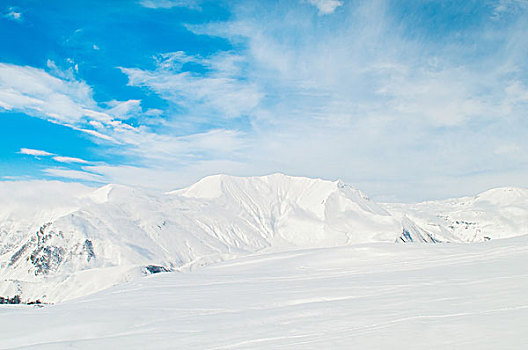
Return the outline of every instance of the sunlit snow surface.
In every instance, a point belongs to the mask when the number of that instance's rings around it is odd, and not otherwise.
[[[41,308],[28,306],[4,306],[0,308],[0,349],[23,348],[48,349],[66,348],[101,349],[235,349],[243,348],[328,349],[524,349],[528,341],[528,235],[514,238],[470,244],[403,245],[388,243],[371,243],[352,246],[291,251],[250,256],[209,266],[193,272],[157,274],[115,287],[83,298]]]

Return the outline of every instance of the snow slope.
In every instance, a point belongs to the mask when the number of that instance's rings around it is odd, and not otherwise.
[[[506,187],[489,190],[473,197],[468,197],[439,201],[432,201],[415,204],[386,204],[382,205],[395,216],[406,217],[428,232],[446,238],[450,241],[475,242],[484,241],[490,239],[505,238],[528,234],[528,189]]]
[[[156,272],[190,270],[210,264],[259,252],[277,252],[308,248],[332,247],[371,242],[441,242],[476,241],[480,239],[512,236],[526,233],[527,195],[524,189],[515,194],[483,194],[476,198],[413,205],[380,205],[370,200],[360,191],[344,183],[274,174],[268,176],[244,178],[221,175],[208,177],[187,188],[168,193],[155,193],[118,185],[109,185],[96,189],[77,184],[54,182],[0,182],[0,227],[0,296],[9,297],[20,295],[23,301],[59,302],[79,297]],[[480,236],[469,237],[466,231],[458,229],[457,222],[477,222]],[[491,227],[502,229],[487,230]]]
[[[87,297],[41,308],[26,306],[8,306],[0,308],[0,349],[51,349],[64,348],[87,349],[432,349],[524,349],[528,341],[526,326],[528,319],[528,235],[516,238],[469,244],[408,245],[387,243],[379,243],[254,255],[209,266],[193,272],[158,274],[115,287]]]

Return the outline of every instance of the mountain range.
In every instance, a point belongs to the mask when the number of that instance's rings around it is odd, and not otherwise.
[[[79,184],[50,181],[0,182],[0,284],[0,296],[7,298],[18,297],[24,302],[56,303],[90,294],[153,273],[172,271],[188,271],[218,262],[256,254],[281,252],[309,248],[324,248],[374,242],[413,243],[473,243],[528,234],[528,190],[519,188],[497,188],[472,197],[412,204],[376,203],[359,190],[340,181],[330,181],[274,174],[258,177],[209,176],[186,188],[166,193],[160,193],[119,185],[111,185],[95,188]]]

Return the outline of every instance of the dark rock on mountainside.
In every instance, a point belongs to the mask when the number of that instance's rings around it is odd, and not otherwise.
[[[165,272],[170,272],[171,270],[163,266],[153,265],[149,265],[145,266],[145,272],[148,274],[153,274]]]

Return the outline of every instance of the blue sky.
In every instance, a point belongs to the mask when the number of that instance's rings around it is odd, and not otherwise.
[[[207,175],[222,173],[246,176],[281,172],[286,174],[344,180],[370,194],[374,199],[412,201],[471,194],[498,186],[528,186],[528,1],[522,0],[468,1],[360,1],[338,0],[242,1],[163,0],[111,1],[41,1],[5,0],[0,6],[0,174],[2,180],[54,179],[92,184],[117,183],[167,190],[185,186]]]

